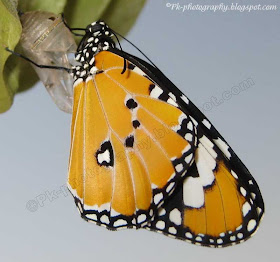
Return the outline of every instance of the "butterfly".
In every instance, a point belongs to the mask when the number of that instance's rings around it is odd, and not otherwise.
[[[74,80],[71,134],[71,144],[68,174],[68,187],[74,198],[77,207],[83,219],[113,230],[125,228],[142,228],[154,231],[195,244],[212,247],[224,247],[245,241],[256,232],[264,213],[264,203],[258,185],[248,170],[225,140],[205,116],[155,65],[125,52],[115,45],[114,36],[118,39],[117,34],[101,20],[88,25],[86,29],[74,29],[85,31],[76,53],[75,58],[78,64],[69,69],[50,66],[40,66],[44,68],[64,69],[71,74]],[[34,65],[39,66],[29,59]]]
[[[74,79],[74,97],[71,136],[71,150],[69,164],[68,186],[82,217],[87,221],[112,229],[129,228],[145,228],[196,244],[213,247],[227,246],[241,242],[249,238],[257,229],[264,213],[264,204],[258,185],[248,170],[224,139],[204,115],[157,67],[116,47],[113,37],[117,34],[102,21],[97,21],[88,26],[77,50],[75,58],[80,64],[74,67],[71,73]]]

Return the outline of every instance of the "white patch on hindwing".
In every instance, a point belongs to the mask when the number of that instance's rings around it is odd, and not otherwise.
[[[199,144],[195,154],[195,160],[197,168],[199,175],[200,180],[201,178],[201,183],[203,187],[209,186],[210,184],[211,186],[215,179],[215,177],[214,172],[213,172],[216,167],[216,161],[201,144]]]
[[[188,177],[184,180],[183,185],[183,200],[185,205],[194,208],[199,208],[203,206],[204,204],[204,192],[203,187],[201,181],[199,177],[194,178],[192,177]]]

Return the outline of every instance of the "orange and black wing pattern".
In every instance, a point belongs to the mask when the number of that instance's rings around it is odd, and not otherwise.
[[[77,79],[74,85],[74,101],[72,127],[72,137],[68,184],[83,218],[112,229],[124,227],[142,227],[153,217],[164,200],[172,193],[181,177],[185,175],[194,159],[195,128],[189,115],[184,114],[171,97],[165,101],[158,99],[158,95],[161,89],[148,79],[140,69],[129,63],[126,72],[122,74],[123,66],[123,58],[108,51],[101,51],[94,58],[94,65],[97,73],[84,79]],[[85,75],[82,68],[77,68],[76,74]]]
[[[82,217],[88,221],[105,226],[110,229],[127,228],[145,228],[196,244],[213,247],[227,246],[241,242],[249,238],[257,229],[264,212],[264,204],[258,185],[245,166],[211,123],[181,91],[154,66],[115,47],[112,37],[113,31],[103,22],[99,21],[89,25],[77,51],[76,60],[81,64],[73,67],[74,85],[74,99],[71,138],[68,185]]]
[[[228,246],[243,242],[252,236],[257,230],[264,213],[264,204],[260,190],[255,180],[242,162],[209,120],[204,115],[186,96],[157,69],[153,68],[145,62],[140,60],[139,63],[147,68],[146,73],[151,77],[155,75],[155,82],[167,93],[172,91],[177,103],[184,112],[189,114],[194,125],[196,134],[195,143],[195,159],[190,169],[178,185],[172,195],[164,203],[155,216],[146,227],[147,229],[163,233],[169,236],[174,237],[199,245],[214,247],[221,247]],[[138,58],[132,57],[133,60]]]
[[[242,242],[250,237],[257,229],[264,211],[262,203],[259,203],[259,192],[254,181],[250,177],[247,181],[242,175],[223,154],[221,150],[204,134],[199,132],[199,127],[197,127],[199,140],[195,155],[195,161],[185,177],[176,188],[171,197],[167,199],[147,228],[156,231],[199,245],[214,247],[219,247],[231,245]]]

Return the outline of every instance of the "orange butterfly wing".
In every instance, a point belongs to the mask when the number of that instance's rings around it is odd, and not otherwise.
[[[130,63],[126,72],[121,74],[123,67],[123,59],[119,56],[107,51],[102,51],[95,56],[95,67],[99,72],[83,81],[78,79],[74,86],[74,104],[72,126],[72,137],[68,184],[83,218],[113,229],[121,227],[139,227],[144,225],[151,219],[158,208],[166,197],[171,194],[179,180],[187,171],[194,158],[194,148],[195,128],[189,116],[182,112],[174,100],[170,96],[165,102],[158,99],[161,89],[148,79],[139,68]]]
[[[262,204],[256,201],[257,194],[256,185],[253,180],[246,180],[242,175],[223,154],[220,150],[198,126],[197,128],[198,132],[199,142],[195,155],[195,161],[188,173],[178,186],[172,195],[160,208],[156,216],[149,224],[146,228],[156,231],[199,245],[203,245],[213,247],[218,247],[231,245],[242,242],[250,237],[257,229],[264,212]]]

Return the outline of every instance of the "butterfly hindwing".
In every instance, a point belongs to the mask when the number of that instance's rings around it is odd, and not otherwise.
[[[188,241],[192,243],[214,247],[225,246],[241,242],[249,238],[256,230],[261,219],[263,212],[254,202],[256,198],[256,194],[252,192],[249,185],[243,181],[238,179],[238,172],[224,156],[216,145],[204,134],[200,133],[198,147],[195,154],[195,161],[188,173],[178,186],[170,198],[168,198],[158,212],[156,216],[147,227],[153,230]]]

